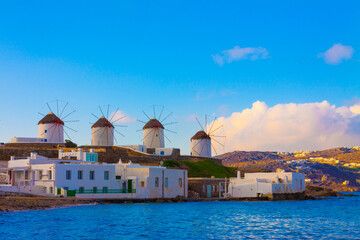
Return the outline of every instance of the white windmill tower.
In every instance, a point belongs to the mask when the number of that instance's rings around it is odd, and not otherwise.
[[[45,139],[45,142],[54,143],[64,143],[64,132],[70,140],[71,139],[65,130],[64,127],[69,129],[75,132],[77,131],[65,125],[65,123],[78,122],[80,121],[76,120],[64,120],[77,111],[73,109],[66,103],[56,100],[56,110],[57,108],[56,114],[51,110],[50,103],[54,109],[55,102],[46,103],[47,108],[50,112],[46,115],[40,112],[38,113],[44,117],[38,122],[38,138],[42,138]],[[59,107],[63,109],[59,113]]]
[[[97,120],[92,126],[91,128],[92,132],[91,145],[104,146],[113,146],[114,144],[114,125],[103,116]]]
[[[216,116],[213,120],[209,129],[209,131],[207,127],[207,117],[205,114],[205,130],[202,126],[197,118],[198,117],[195,117],[198,123],[201,128],[190,140],[190,146],[191,150],[190,155],[194,156],[207,157],[211,157],[212,155],[212,148],[217,155],[217,153],[216,149],[212,141],[214,141],[218,144],[224,147],[223,143],[220,142],[223,140],[219,140],[215,139],[218,138],[225,139],[225,136],[218,136],[214,134],[223,127],[222,125],[214,128],[214,127],[216,120]]]
[[[177,133],[175,132],[167,129],[166,130],[164,126],[174,124],[178,122],[171,122],[165,123],[165,119],[166,120],[174,113],[172,112],[168,113],[162,120],[162,116],[164,111],[164,106],[156,106],[162,108],[158,117],[156,115],[156,108],[154,104],[153,107],[153,112],[154,116],[151,118],[143,111],[144,115],[150,120],[147,122],[143,122],[145,121],[137,120],[145,124],[142,129],[143,133],[143,145],[144,145],[148,148],[165,148],[165,138],[170,142],[171,142],[169,138],[164,134],[164,131],[168,131],[173,133]]]
[[[44,138],[46,142],[55,143],[63,143],[64,141],[64,122],[52,112],[50,112],[38,122],[38,137],[40,138]]]
[[[164,136],[164,129],[165,129],[161,122],[155,118],[152,118],[144,125],[143,130],[143,145],[144,145],[148,148],[163,148],[165,147]]]
[[[110,113],[110,119],[109,116],[110,105],[107,105],[107,113],[106,117],[100,106],[99,107],[100,110],[102,114],[102,115],[99,119],[96,115],[92,114],[94,116],[98,119],[91,127],[92,132],[91,139],[91,145],[102,146],[113,146],[114,144],[114,139],[117,143],[117,141],[114,135],[114,131],[123,136],[125,136],[119,132],[115,129],[115,126],[122,127],[127,127],[123,125],[116,125],[115,123],[126,117],[124,116],[118,116],[119,111],[119,107],[115,112]]]

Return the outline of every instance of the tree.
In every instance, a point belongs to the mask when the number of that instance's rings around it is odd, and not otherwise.
[[[65,142],[65,147],[70,148],[76,148],[77,146],[78,145],[70,140],[66,139]]]

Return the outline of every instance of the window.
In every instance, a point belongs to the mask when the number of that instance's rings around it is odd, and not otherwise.
[[[84,193],[84,187],[79,187],[79,193]]]
[[[157,177],[155,177],[155,187],[159,187],[159,178]]]
[[[182,178],[179,178],[179,187],[182,187]]]
[[[95,171],[90,171],[90,180],[94,180],[95,178]]]
[[[47,139],[44,139],[45,142],[47,142]]]
[[[67,191],[68,189],[68,187],[63,187],[63,189]]]
[[[121,176],[116,176],[117,181],[118,180],[121,180]]]
[[[104,171],[104,180],[109,180],[109,171]]]
[[[161,151],[160,154],[161,155],[163,156],[164,155],[164,151]]]
[[[93,192],[96,193],[97,193],[97,187],[93,187]]]
[[[49,187],[49,193],[53,193],[53,187]]]
[[[72,171],[68,170],[66,172],[66,180],[71,180],[71,172]]]
[[[107,187],[103,187],[103,193],[107,193],[108,192],[108,188]]]
[[[168,178],[165,178],[165,188],[168,188]]]
[[[45,130],[45,133],[47,133],[47,130]]]
[[[143,181],[141,181],[140,184],[141,187],[145,187],[145,182]]]
[[[52,178],[52,171],[50,169],[48,172],[48,179],[51,180]]]
[[[83,179],[83,171],[82,170],[78,170],[78,179],[81,180]]]

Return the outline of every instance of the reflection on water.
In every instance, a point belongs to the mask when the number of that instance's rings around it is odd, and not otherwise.
[[[12,213],[0,213],[0,238],[11,239],[15,238],[19,239],[62,239],[66,238],[77,239],[226,239],[255,238],[259,239],[270,238],[359,238],[360,234],[360,197],[347,197],[343,199],[335,198],[325,200],[313,201],[254,202],[207,202],[185,203],[162,203],[97,205],[37,211],[31,211]]]

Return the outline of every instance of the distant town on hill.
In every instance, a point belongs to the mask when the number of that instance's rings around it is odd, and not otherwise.
[[[337,191],[360,191],[360,147],[347,148],[341,147],[326,150],[316,151],[302,151],[290,153],[280,152],[243,151],[236,151],[223,154],[216,157],[223,159],[223,165],[229,167],[235,167],[245,172],[262,170],[269,171],[274,171],[279,168],[288,171],[292,171],[306,174],[306,181],[308,185],[320,186],[333,189]]]

